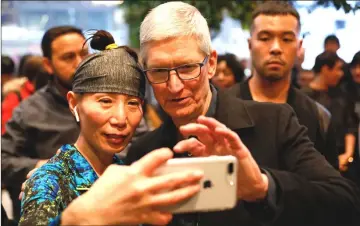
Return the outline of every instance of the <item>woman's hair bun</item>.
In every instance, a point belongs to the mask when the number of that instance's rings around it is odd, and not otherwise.
[[[115,43],[115,41],[112,35],[108,32],[104,30],[99,30],[94,34],[92,35],[90,43],[91,48],[97,50],[105,50],[108,45]]]

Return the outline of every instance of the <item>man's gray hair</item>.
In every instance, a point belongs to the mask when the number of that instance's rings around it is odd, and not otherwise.
[[[206,20],[195,7],[186,3],[177,1],[178,2],[170,2],[162,4],[152,9],[147,15],[143,21],[140,28],[140,55],[143,61],[145,61],[147,49],[146,48],[146,44],[151,41],[156,41],[179,37],[187,36],[196,38],[199,47],[205,54],[210,55],[212,49],[211,46],[211,39],[208,25]]]

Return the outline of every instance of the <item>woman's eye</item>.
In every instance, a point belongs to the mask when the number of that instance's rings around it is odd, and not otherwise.
[[[111,99],[101,99],[99,100],[101,103],[108,104],[112,102]]]
[[[141,104],[137,101],[129,101],[128,104],[132,106],[138,106]]]

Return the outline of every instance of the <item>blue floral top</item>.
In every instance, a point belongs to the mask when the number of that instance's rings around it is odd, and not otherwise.
[[[93,183],[99,178],[89,163],[73,145],[68,144],[61,147],[61,152],[52,158],[45,164],[41,167],[27,180],[21,205],[21,217],[19,225],[59,225],[60,223],[61,214],[68,205],[76,198],[85,192],[83,188],[90,188]],[[125,165],[119,158],[114,155],[114,164]]]

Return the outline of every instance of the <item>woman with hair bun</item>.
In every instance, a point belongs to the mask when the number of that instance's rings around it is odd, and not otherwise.
[[[244,80],[245,76],[244,71],[244,69],[234,54],[233,54],[228,53],[223,55],[219,55],[217,59],[217,65],[216,72],[214,76],[211,80],[212,83],[217,87],[221,89],[229,88],[235,84],[240,82]]]
[[[117,47],[110,33],[100,30],[93,35],[90,46],[95,49],[103,51],[94,54],[85,59],[78,67],[73,79],[72,90],[68,92],[67,96],[69,107],[80,127],[80,134],[75,144],[66,144],[61,147],[60,152],[32,174],[26,183],[22,203],[20,225],[45,225],[76,224],[83,223],[95,225],[116,224],[134,225],[143,223],[154,224],[165,224],[171,220],[171,214],[157,208],[177,203],[194,195],[200,188],[198,183],[202,176],[202,172],[194,171],[189,171],[160,176],[152,176],[155,170],[172,157],[172,152],[168,149],[155,150],[130,166],[126,166],[115,154],[121,152],[128,144],[143,115],[142,105],[145,92],[145,78],[139,65],[136,53],[127,47]],[[77,206],[82,206],[81,216],[76,216],[72,210],[71,204],[76,202]],[[87,214],[93,216],[91,222],[83,218]]]

